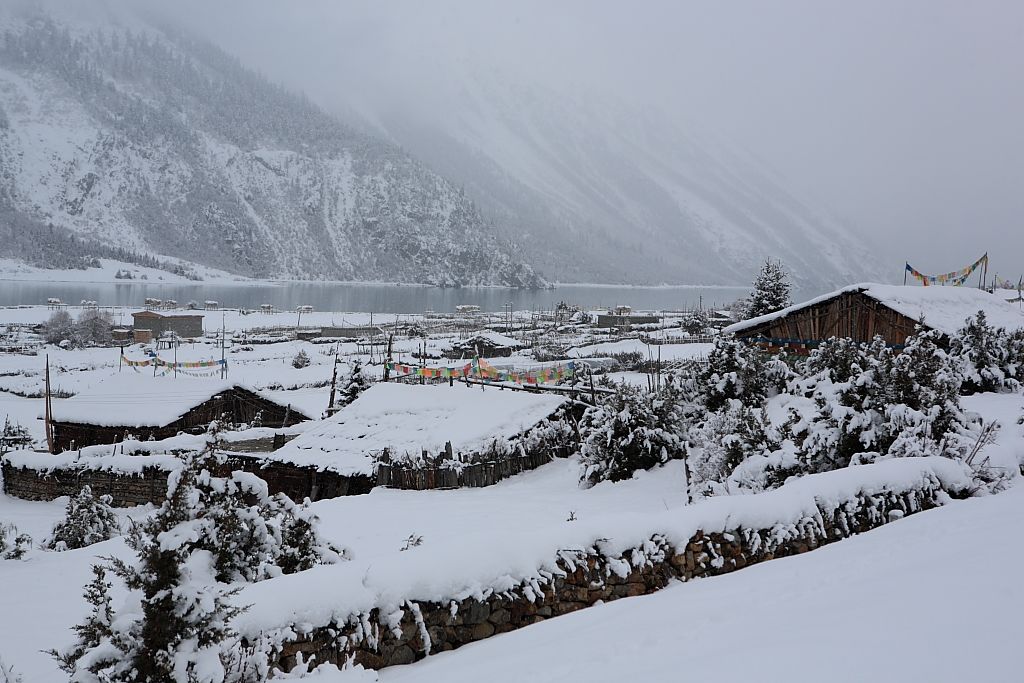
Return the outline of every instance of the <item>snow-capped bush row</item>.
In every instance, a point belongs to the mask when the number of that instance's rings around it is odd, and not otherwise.
[[[980,478],[995,486],[1014,472],[995,472],[977,455],[997,425],[987,425],[960,406],[960,395],[1017,388],[1024,373],[1024,332],[992,328],[981,311],[949,338],[934,330],[921,329],[897,352],[879,339],[864,345],[845,339],[829,339],[804,359],[773,357],[728,336],[717,340],[705,366],[681,374],[669,374],[655,392],[625,386],[617,395],[588,411],[581,425],[583,469],[581,479],[586,485],[606,479],[615,481],[673,459],[686,459],[690,492],[694,497],[755,492],[776,487],[789,477],[835,469],[892,457],[939,455],[975,463]]]

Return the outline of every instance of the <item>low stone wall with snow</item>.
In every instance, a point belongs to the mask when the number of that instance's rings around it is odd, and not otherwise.
[[[76,495],[84,485],[89,485],[96,495],[110,495],[114,506],[126,507],[150,503],[159,504],[166,498],[168,473],[180,465],[180,461],[175,455],[138,455],[114,454],[101,456],[79,457],[76,451],[55,455],[25,451],[7,453],[0,467],[3,477],[3,491],[8,495],[27,500],[48,501],[63,496]],[[234,454],[229,456],[226,469],[250,472],[266,480],[270,494],[282,493],[299,502],[308,497],[313,500],[368,493],[374,485],[372,477],[349,476],[276,462],[259,457]]]
[[[249,638],[264,637],[275,643],[272,662],[286,671],[295,665],[297,655],[340,665],[350,660],[373,669],[413,662],[432,653],[445,651],[610,600],[653,593],[674,580],[684,581],[728,573],[760,562],[800,554],[967,495],[972,480],[956,463],[930,458],[914,462],[882,463],[809,477],[774,492],[682,508],[675,523],[629,547],[601,538],[586,550],[558,551],[531,576],[485,588],[467,583],[467,589],[447,600],[418,600],[414,593],[431,590],[423,587],[410,589],[408,597],[359,612],[320,621],[333,598],[318,583],[319,595],[304,596],[302,589],[289,594],[288,608],[292,614],[308,618],[272,628],[267,613],[241,615],[240,632]],[[249,604],[260,598],[256,592],[241,596]],[[359,592],[357,587],[336,586],[336,592]],[[298,575],[291,577],[290,589],[300,588]],[[256,584],[255,591],[274,589]],[[457,580],[447,576],[448,587]],[[347,595],[338,604],[354,599]]]
[[[2,464],[3,489],[6,494],[26,500],[47,501],[63,496],[76,496],[85,485],[89,485],[95,495],[111,495],[113,505],[124,507],[162,501],[166,496],[168,474],[180,465],[180,461],[172,455],[114,455],[77,460],[74,453],[54,455],[29,452],[13,452],[4,457]]]

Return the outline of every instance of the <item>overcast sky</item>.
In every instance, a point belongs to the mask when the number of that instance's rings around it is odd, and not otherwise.
[[[417,106],[435,115],[461,76],[470,72],[575,91],[589,90],[668,110],[721,132],[778,170],[798,193],[815,199],[835,215],[886,245],[885,262],[906,260],[925,272],[953,271],[989,250],[995,271],[1016,277],[1023,268],[1024,225],[1024,3],[1019,0],[857,0],[789,0],[773,2],[618,2],[572,1],[352,2],[317,0],[298,2],[186,0],[175,4],[174,14],[272,78],[304,91],[327,109]]]

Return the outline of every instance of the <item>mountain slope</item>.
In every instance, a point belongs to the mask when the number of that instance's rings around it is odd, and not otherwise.
[[[465,186],[509,237],[519,241],[541,267],[563,279],[638,282],[745,283],[764,258],[782,258],[802,285],[830,285],[877,275],[867,250],[846,228],[793,196],[764,166],[709,134],[661,113],[604,97],[577,95],[502,82],[499,75],[475,76],[470,72],[445,100],[445,113],[404,106],[371,110],[373,126]],[[552,250],[548,238],[560,243]]]
[[[530,287],[544,282],[515,256],[512,243],[499,237],[483,214],[461,190],[394,146],[344,126],[306,101],[268,83],[209,45],[156,31],[70,30],[45,19],[9,24],[0,37],[0,214],[55,227],[95,242],[145,252],[167,254],[246,275],[421,282],[448,285],[495,284]],[[13,232],[13,218],[4,227]]]

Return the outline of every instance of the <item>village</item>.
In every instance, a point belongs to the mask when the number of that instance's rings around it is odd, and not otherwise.
[[[245,682],[321,668],[355,680],[400,680],[402,665],[620,598],[653,594],[674,583],[729,573],[760,562],[800,554],[915,513],[1007,490],[1024,474],[1023,402],[1024,320],[1018,291],[959,286],[856,284],[794,304],[784,268],[768,261],[742,304],[725,309],[634,310],[626,304],[590,311],[566,301],[550,311],[485,311],[469,303],[447,313],[384,314],[260,308],[252,311],[148,299],[133,309],[51,301],[0,309],[0,409],[6,414],[0,456],[4,492],[0,496],[0,614],[38,609],[43,627],[27,631],[0,616],[0,656],[47,681],[80,665],[91,648],[130,647],[101,611],[123,609],[124,593],[109,581],[147,547],[146,535],[208,520],[205,531],[164,554],[214,553],[216,577],[184,569],[178,580],[217,599],[204,618],[230,619],[231,628],[205,649]],[[178,495],[204,502],[173,513]],[[101,659],[111,671],[127,652]],[[223,515],[245,521],[240,535]],[[101,577],[82,601],[90,574]],[[104,570],[99,554],[115,561]]]

